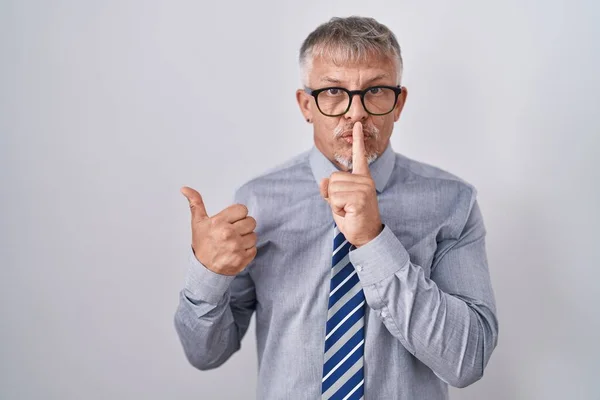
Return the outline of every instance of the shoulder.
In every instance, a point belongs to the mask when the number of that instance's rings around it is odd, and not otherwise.
[[[235,196],[236,202],[246,203],[251,201],[253,197],[264,195],[269,196],[275,195],[276,191],[282,191],[292,183],[311,177],[311,171],[308,161],[310,150],[307,150],[269,169],[244,183],[235,190]]]
[[[447,223],[453,235],[458,234],[477,205],[477,190],[474,185],[462,178],[442,168],[423,162],[412,159],[396,152],[396,160],[392,179],[395,181],[394,195],[402,196],[410,204],[418,209],[425,210],[432,215],[437,215]]]
[[[429,185],[433,185],[437,187],[454,188],[459,191],[468,193],[475,197],[477,193],[475,186],[464,179],[446,170],[428,163],[416,160],[399,153],[395,153],[395,175],[401,176],[404,182],[413,183],[420,183]]]

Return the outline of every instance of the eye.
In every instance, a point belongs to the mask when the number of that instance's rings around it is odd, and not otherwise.
[[[332,96],[338,96],[342,94],[342,92],[340,89],[336,88],[331,88],[326,90],[327,95]]]
[[[381,88],[375,87],[371,88],[370,88],[368,93],[372,95],[376,95],[381,93]]]

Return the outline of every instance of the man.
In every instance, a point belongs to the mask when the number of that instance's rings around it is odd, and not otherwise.
[[[182,189],[192,210],[192,247],[190,268],[175,317],[175,325],[189,363],[201,370],[216,368],[238,350],[254,310],[259,362],[257,399],[447,399],[449,386],[464,387],[480,379],[497,341],[498,331],[494,297],[487,266],[484,226],[474,187],[453,175],[393,152],[389,139],[407,98],[407,89],[401,86],[402,58],[397,40],[387,27],[370,18],[335,18],[317,28],[303,43],[299,56],[305,87],[295,94],[305,120],[313,125],[315,147],[275,169],[243,185],[234,195],[237,203],[209,218],[199,193],[188,187]]]

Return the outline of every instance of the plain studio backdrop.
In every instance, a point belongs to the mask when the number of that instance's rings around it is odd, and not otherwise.
[[[380,1],[285,2],[107,1],[0,1],[0,265],[0,399],[254,399],[257,364],[253,321],[238,353],[217,370],[200,372],[187,363],[172,323],[184,279],[190,242],[190,214],[179,187],[188,184],[201,192],[211,215],[231,204],[234,190],[246,181],[312,146],[312,130],[299,113],[294,94],[300,84],[297,57],[301,42],[316,26],[334,16],[364,15],[374,17],[395,31],[403,51],[408,102],[392,136],[393,150],[450,171],[476,186],[488,233],[487,247],[500,324],[500,339],[482,380],[463,390],[452,389],[452,399],[600,399],[599,235],[600,77],[600,6],[595,1]]]

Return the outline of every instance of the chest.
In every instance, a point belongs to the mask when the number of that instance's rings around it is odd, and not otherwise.
[[[281,215],[277,224],[273,223],[259,234],[259,251],[250,272],[256,287],[257,300],[264,307],[272,307],[278,304],[291,304],[299,310],[310,300],[320,301],[326,298],[329,289],[334,235],[334,224],[329,205],[324,200],[318,201],[300,202],[287,210],[277,210]],[[435,221],[435,214],[431,213],[428,218],[421,213],[415,214],[393,202],[380,199],[380,212],[383,223],[390,228],[409,253],[411,262],[422,267],[429,278],[437,246],[436,238],[441,221]]]

